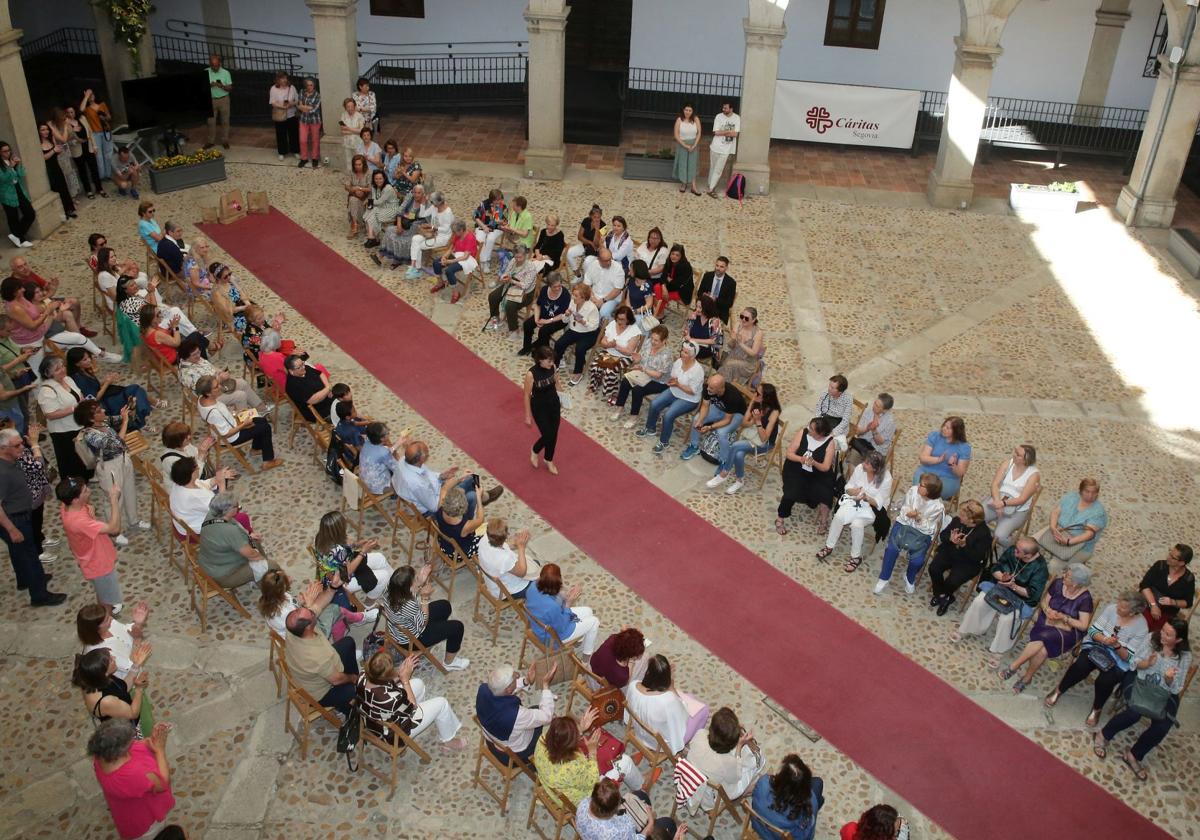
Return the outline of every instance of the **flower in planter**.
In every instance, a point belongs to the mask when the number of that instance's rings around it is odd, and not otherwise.
[[[152,168],[158,171],[185,166],[194,165],[223,158],[221,152],[215,149],[203,149],[190,154],[159,157],[153,162]]]

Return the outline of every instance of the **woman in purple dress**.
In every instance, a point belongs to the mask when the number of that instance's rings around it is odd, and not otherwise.
[[[1053,580],[1043,596],[1040,610],[1029,634],[1030,640],[1021,653],[1009,666],[1000,670],[1001,680],[1007,681],[1026,665],[1025,671],[1013,685],[1013,694],[1019,694],[1030,684],[1037,671],[1047,660],[1057,658],[1070,651],[1083,636],[1090,624],[1094,605],[1089,589],[1091,570],[1081,563],[1072,563],[1062,576]]]

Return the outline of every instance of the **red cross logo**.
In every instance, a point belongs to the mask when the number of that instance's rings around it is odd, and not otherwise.
[[[814,106],[806,112],[806,124],[813,129],[819,134],[825,133],[833,124],[829,110],[822,106]]]

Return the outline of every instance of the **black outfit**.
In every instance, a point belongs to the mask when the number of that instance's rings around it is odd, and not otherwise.
[[[667,292],[675,292],[685,305],[691,305],[695,290],[694,271],[686,259],[682,259],[677,263],[672,263],[669,258],[659,279],[654,282],[665,284]]]
[[[523,328],[524,338],[521,353],[527,355],[535,345],[548,345],[552,337],[567,326],[565,321],[557,321],[540,327],[536,325],[535,319],[532,315],[524,321]],[[548,296],[550,286],[544,286],[539,293],[536,304],[539,316],[543,321],[567,313],[572,297],[564,285],[560,287],[559,297],[552,299]],[[538,330],[536,342],[532,337],[536,326]]]
[[[256,417],[248,428],[242,430],[231,442],[235,445],[243,443],[248,440],[252,441],[252,449],[259,452],[264,463],[275,460],[275,453],[273,447],[273,431],[270,422],[262,417]]]
[[[426,627],[418,638],[421,643],[430,648],[445,640],[447,654],[455,654],[460,650],[465,630],[464,624],[460,620],[449,619],[453,608],[448,600],[439,600],[429,603]]]
[[[59,196],[65,213],[70,217],[76,213],[76,208],[72,199],[65,176],[60,166],[56,155],[51,151],[50,157],[44,158],[50,186]]]
[[[10,232],[20,240],[26,241],[28,233],[36,218],[36,213],[29,200],[22,189],[18,184],[17,189],[17,199],[18,203],[16,206],[2,205]]]
[[[823,504],[832,506],[836,467],[836,455],[830,471],[823,472],[813,466],[810,473],[800,462],[785,459],[782,476],[783,480],[783,494],[777,510],[779,518],[784,519],[790,517],[795,502],[802,502],[811,509]],[[836,445],[831,436],[811,451],[814,461],[820,462],[824,460],[827,447]],[[801,456],[810,450],[809,433],[807,428],[803,433],[798,452]]]
[[[285,390],[288,396],[295,404],[308,422],[314,422],[316,414],[325,419],[329,418],[333,400],[332,394],[328,395],[317,403],[311,405],[307,402],[316,394],[325,389],[321,373],[313,367],[306,365],[304,376],[298,378],[289,371],[286,375]]]
[[[553,235],[548,235],[544,229],[539,234],[533,249],[537,251],[543,256],[551,260],[550,264],[544,267],[540,272],[543,276],[559,267],[563,251],[565,250],[565,236],[561,229]]]
[[[5,514],[24,539],[20,542],[14,542],[6,529],[0,528],[0,537],[7,546],[19,590],[28,589],[32,605],[48,602],[52,594],[47,591],[47,579],[39,557],[42,551],[33,519],[33,499],[23,472],[16,463],[0,459],[0,502]]]
[[[299,114],[283,121],[274,123],[278,155],[299,154],[300,150],[299,135]]]
[[[73,158],[76,164],[76,168],[82,185],[89,196],[103,191],[102,184],[95,155],[88,147],[87,129],[83,126],[83,119],[81,116],[79,130],[75,132],[81,147],[81,154]]]
[[[322,706],[335,709],[345,717],[349,715],[351,703],[356,695],[356,681],[333,686],[320,698],[319,702]],[[357,642],[348,634],[331,645],[341,658],[343,673],[354,675],[360,673],[355,653],[357,648]]]
[[[606,226],[606,222],[602,218],[598,224],[598,228],[593,227],[592,221],[590,215],[583,219],[580,224],[587,242],[584,243],[584,259],[588,256],[598,256],[598,253],[591,243],[595,238],[598,231]]]
[[[90,712],[94,724],[98,724],[111,719],[111,716],[100,713],[100,705],[105,697],[115,697],[132,707],[132,696],[128,686],[123,679],[113,675],[107,685],[100,692],[100,697],[96,702]]]
[[[556,370],[544,368],[538,363],[529,368],[533,379],[530,401],[531,412],[540,436],[533,446],[532,452],[537,453],[545,449],[544,457],[547,462],[553,462],[561,416],[561,405],[555,385],[556,379]]]
[[[164,235],[157,245],[156,254],[176,275],[182,277],[183,267],[183,253],[177,244],[169,237]]]
[[[715,299],[718,315],[724,324],[728,322],[730,312],[736,297],[736,280],[731,276],[726,274],[722,277],[720,285],[715,295],[713,291],[715,280],[715,271],[709,271],[703,275],[697,292],[702,295],[706,294]]]
[[[935,597],[952,598],[961,586],[975,577],[984,566],[991,541],[991,531],[981,522],[968,530],[956,515],[941,533],[939,546],[929,566],[930,579]],[[950,541],[951,532],[957,530],[966,534],[966,542],[961,548]]]
[[[653,397],[669,388],[666,381],[669,377],[669,373],[662,381],[652,379],[643,386],[632,386],[628,379],[622,376],[619,383],[615,406],[623,407],[627,398],[632,393],[632,400],[630,408],[631,416],[638,416],[645,397]]]
[[[1138,587],[1139,591],[1150,588],[1156,597],[1166,597],[1176,601],[1183,601],[1188,608],[1193,604],[1195,595],[1195,576],[1190,570],[1185,568],[1184,574],[1172,584],[1168,584],[1169,568],[1166,560],[1160,560],[1152,565],[1143,577]],[[1161,606],[1162,621],[1157,623],[1156,627],[1148,606],[1144,614],[1152,631],[1181,612],[1178,606]]]
[[[747,400],[740,390],[728,384],[720,395],[711,393],[705,384],[702,393],[702,402],[707,401],[710,408],[715,408],[729,415],[735,414],[744,416],[748,408]]]
[[[1139,763],[1144,761],[1146,755],[1162,741],[1176,724],[1180,695],[1173,693],[1167,702],[1164,718],[1160,720],[1149,719],[1149,724],[1130,748],[1130,752]],[[1143,717],[1137,712],[1126,707],[1111,718],[1101,731],[1105,740],[1110,741],[1120,732],[1137,724]]]
[[[569,329],[555,341],[554,348],[556,365],[561,363],[567,349],[573,345],[575,346],[573,369],[574,374],[578,376],[583,373],[587,354],[597,342],[599,335],[599,328],[584,332]]]
[[[1088,656],[1088,646],[1085,645],[1082,651],[1064,674],[1056,689],[1061,695],[1080,682],[1084,681],[1092,671],[1098,671],[1094,686],[1094,698],[1092,706],[1093,710],[1099,710],[1105,705],[1114,690],[1121,684],[1127,673],[1114,664],[1107,672],[1099,672]]]
[[[438,529],[447,539],[438,538],[442,549],[448,556],[453,556],[456,548],[466,557],[476,557],[480,537],[475,532],[463,533],[463,528],[467,521],[466,516],[457,524],[448,524],[440,509],[430,517]]]

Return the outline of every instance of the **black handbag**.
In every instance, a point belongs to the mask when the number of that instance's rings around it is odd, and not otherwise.
[[[1007,615],[1020,609],[1022,602],[1016,595],[1006,588],[996,585],[985,594],[985,603],[994,610],[1001,615]]]
[[[338,731],[336,750],[339,754],[345,754],[348,767],[351,772],[357,772],[358,768],[354,762],[353,757],[361,736],[361,718],[358,701],[356,699],[351,705],[349,713]]]
[[[875,449],[872,443],[866,439],[860,436],[856,436],[848,442],[850,448],[864,457]]]
[[[1094,665],[1096,669],[1102,673],[1106,673],[1116,666],[1115,660],[1106,648],[1096,645],[1089,645],[1087,648],[1087,659]]]

